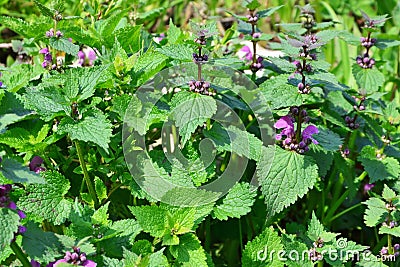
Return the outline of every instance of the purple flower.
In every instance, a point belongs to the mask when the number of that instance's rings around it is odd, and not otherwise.
[[[27,218],[26,217],[25,213],[21,210],[18,210],[17,212],[20,218],[21,219]]]
[[[87,48],[83,48],[81,52],[80,50],[77,55],[78,56],[78,60],[76,64],[79,66],[92,66],[97,58],[95,51],[92,48],[88,47]]]
[[[253,55],[249,47],[247,46],[243,46],[240,50],[240,51],[245,53],[245,59],[248,60],[252,60]]]
[[[154,37],[154,41],[159,44],[165,37],[165,35],[166,34],[162,33],[158,36],[160,37]]]
[[[302,134],[302,138],[303,142],[308,143],[308,140],[311,140],[314,144],[318,144],[318,141],[313,138],[312,135],[314,134],[318,134],[319,132],[317,127],[313,125],[309,125],[303,130]]]
[[[43,159],[41,157],[37,156],[35,156],[31,161],[29,165],[30,170],[35,172],[36,173],[40,173],[41,171],[45,171],[45,168],[41,166],[43,163]]]
[[[3,85],[3,84],[0,80],[0,87],[4,86]],[[0,162],[1,162],[1,161],[0,160]]]
[[[276,140],[281,140],[283,135],[290,137],[294,136],[294,126],[292,118],[288,115],[279,119],[274,125],[275,128],[278,129],[283,129],[280,134],[277,134],[276,136]]]
[[[363,189],[364,193],[365,194],[372,189],[375,185],[376,184],[370,183],[372,184],[366,183],[368,184],[365,184]]]
[[[67,251],[65,254],[64,258],[56,261],[57,262],[54,262],[52,266],[56,267],[61,263],[67,263],[79,266],[94,267],[98,266],[97,265],[96,263],[90,260],[87,260],[86,255],[85,253],[81,253],[80,248],[74,246],[73,251],[74,252]]]
[[[49,53],[49,49],[46,47],[44,48],[42,48],[39,52],[39,53],[44,54],[48,54]]]
[[[56,37],[59,38],[63,36],[63,33],[62,32],[58,30],[56,33]]]
[[[47,35],[45,36],[49,38],[54,36],[54,30],[52,27],[48,32],[47,30],[45,35]]]
[[[257,32],[253,34],[252,37],[255,38],[260,38],[261,37],[261,33]]]
[[[16,202],[10,201],[7,206],[7,208],[9,208],[13,210],[16,210],[17,208],[16,204],[14,203]]]
[[[32,267],[40,267],[40,263],[32,259],[30,262]]]

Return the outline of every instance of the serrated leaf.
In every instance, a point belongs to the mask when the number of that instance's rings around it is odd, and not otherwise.
[[[7,86],[7,90],[15,93],[28,84],[30,80],[38,76],[44,72],[44,69],[40,66],[33,66],[29,64],[19,64],[11,67],[2,73],[2,82]]]
[[[11,29],[17,33],[21,35],[29,38],[34,36],[31,33],[31,26],[25,21],[19,18],[12,17],[8,16],[0,16],[0,24],[7,27]]]
[[[181,142],[183,146],[189,139],[192,133],[196,130],[198,126],[202,125],[205,121],[213,116],[217,110],[217,106],[216,102],[212,97],[183,91],[174,96],[171,101],[171,115],[175,122],[175,124],[179,129],[179,133],[182,138]]]
[[[212,140],[216,146],[218,151],[228,151],[233,152],[241,156],[258,161],[260,158],[263,144],[262,141],[252,134],[244,130],[239,129],[234,126],[230,126],[225,130],[219,123],[215,123],[211,129],[204,132],[204,135]]]
[[[381,49],[385,49],[391,47],[398,46],[400,45],[400,41],[398,40],[382,39],[380,37],[374,45],[378,48]]]
[[[142,25],[137,25],[135,26],[127,26],[123,28],[119,29],[115,32],[115,35],[121,46],[127,53],[135,53],[140,50],[141,45],[140,34]]]
[[[142,228],[144,232],[148,233],[154,237],[162,237],[164,233],[166,226],[167,211],[156,206],[139,206],[141,207],[135,206],[137,207],[128,207],[134,215],[137,221]]]
[[[139,86],[143,84],[151,77],[157,73],[166,65],[166,61],[168,57],[156,51],[152,50],[148,50],[137,59],[136,63],[133,68],[132,73],[132,80],[137,83],[133,83],[137,86]]]
[[[58,130],[61,134],[65,133],[69,134],[70,138],[73,140],[78,140],[86,142],[90,141],[98,145],[102,148],[107,151],[108,146],[112,133],[111,124],[106,117],[101,111],[96,109],[92,109],[83,115],[82,119],[76,121],[70,117],[66,117],[61,120],[59,125]]]
[[[20,218],[17,212],[8,208],[0,208],[0,229],[2,229],[0,232],[0,249],[3,250],[6,246],[10,244],[12,239],[13,239],[18,230],[18,226],[20,225]]]
[[[286,207],[292,204],[300,197],[301,197],[313,187],[318,177],[318,168],[314,161],[311,157],[304,155],[300,155],[292,151],[286,151],[277,146],[275,147],[275,155],[273,159],[272,165],[267,175],[258,166],[258,175],[262,193],[265,197],[265,202],[267,205],[268,209],[267,213],[269,217],[281,211]],[[268,154],[265,158],[261,158],[259,165],[263,165],[263,161],[267,166],[271,159]]]
[[[353,64],[352,70],[353,74],[358,86],[359,86],[361,91],[365,91],[368,95],[369,94],[373,93],[379,90],[379,87],[381,87],[385,81],[385,78],[383,74],[375,68],[369,69],[365,69],[361,68],[358,64]]]
[[[270,253],[273,249],[276,252],[283,250],[282,240],[274,230],[273,227],[270,227],[265,229],[262,233],[252,240],[247,243],[243,252],[242,259],[242,267],[255,267],[268,266],[279,267],[284,266],[284,262],[280,260],[276,257],[270,257]]]
[[[384,188],[382,193],[382,197],[388,202],[392,202],[396,197],[396,195],[395,191],[390,188],[385,184],[384,183]]]
[[[311,220],[308,226],[307,234],[308,238],[312,241],[316,241],[320,238],[325,242],[330,242],[335,239],[335,237],[339,234],[326,231],[324,227],[319,221],[314,212],[313,211]]]
[[[66,53],[71,55],[76,56],[79,51],[79,46],[74,44],[71,42],[66,38],[60,37],[62,38],[52,37],[51,37],[49,41],[49,45],[53,48],[57,50],[62,51]]]
[[[304,243],[294,240],[293,239],[290,235],[284,234],[282,236],[282,240],[286,254],[285,255],[287,259],[288,260],[284,262],[290,267],[310,267],[314,266],[312,262],[310,260],[308,256],[304,257],[303,256],[305,251],[308,251],[308,247]],[[296,256],[299,255],[299,257]]]
[[[269,17],[271,15],[285,5],[281,5],[279,6],[273,7],[263,10],[257,11],[257,16],[258,14],[259,18]]]
[[[303,98],[302,94],[299,94],[296,87],[288,83],[288,75],[280,75],[280,76],[268,80],[260,85],[260,88],[262,93],[272,109],[279,109],[284,107],[299,106],[303,104]]]
[[[94,181],[95,183],[95,188],[96,194],[100,202],[105,199],[107,199],[107,189],[103,182],[100,178],[97,177],[96,176]]]
[[[216,218],[220,220],[228,220],[228,217],[233,218],[239,218],[244,215],[245,215],[251,211],[251,208],[255,200],[255,196],[257,195],[257,191],[253,188],[247,183],[237,183],[230,189],[228,193],[224,198],[222,203],[214,207],[213,213]]]
[[[156,49],[156,51],[160,52],[160,53],[173,59],[176,59],[185,62],[191,62],[193,59],[193,48],[187,45],[183,44],[175,44],[173,45],[162,46],[162,47]]]
[[[106,204],[102,206],[97,210],[94,213],[91,218],[92,219],[92,223],[95,224],[107,226],[109,222],[108,221],[108,207],[110,202],[107,202]]]
[[[35,5],[37,6],[42,14],[50,18],[53,18],[54,14],[54,12],[50,9],[38,1],[36,0],[34,0]]]
[[[44,184],[45,180],[39,175],[34,172],[30,171],[28,167],[22,165],[22,164],[15,160],[7,158],[5,158],[1,163],[1,174],[6,178],[16,183],[25,183],[29,184],[31,183]]]
[[[182,30],[178,27],[175,26],[171,18],[169,22],[169,27],[167,33],[168,43],[170,44],[174,44],[179,43],[179,41],[183,38],[181,38],[183,35]]]
[[[383,222],[388,214],[385,204],[385,202],[378,198],[371,198],[366,201],[362,203],[367,205],[367,208],[364,215],[364,221],[366,225],[366,226],[373,227]]]
[[[332,131],[328,129],[326,129],[319,127],[319,133],[315,135],[315,139],[317,140],[319,145],[323,147],[326,151],[338,151],[343,142],[342,138],[339,135]]]
[[[57,172],[53,171],[47,171],[42,173],[44,178],[45,178],[46,184],[38,185],[30,185],[26,187],[26,195],[21,197],[18,203],[18,207],[26,212],[31,213],[39,217],[47,220],[56,225],[62,224],[69,216],[72,206],[72,202],[64,198],[64,196],[68,191],[70,187],[69,181],[63,176]]]
[[[374,148],[370,146],[364,146],[359,157],[358,158],[361,163],[364,167],[367,172],[370,179],[370,183],[373,183],[377,181],[384,180],[391,180],[398,179],[400,175],[400,165],[397,159],[387,156],[381,159],[378,159]]]
[[[184,235],[179,238],[179,245],[171,246],[170,249],[171,254],[173,255],[180,264],[180,266],[187,267],[208,267],[205,252],[198,239],[196,235],[189,233]]]
[[[45,262],[50,262],[54,261],[58,257],[62,258],[63,254],[63,246],[57,236],[52,232],[45,232],[32,222],[28,222],[26,226],[27,230],[24,234],[23,237],[22,247],[26,252],[29,257],[38,261]]]

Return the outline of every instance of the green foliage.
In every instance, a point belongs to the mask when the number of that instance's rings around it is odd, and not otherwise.
[[[63,197],[68,191],[70,187],[70,184],[68,180],[60,174],[54,171],[47,171],[43,176],[46,182],[45,184],[31,185],[27,186],[26,189],[27,195],[20,198],[18,205],[20,208],[42,219],[45,219],[57,225],[62,224],[69,216],[72,205],[71,201]]]
[[[6,208],[1,208],[0,211],[0,225],[2,230],[0,234],[0,247],[2,251],[11,241],[14,237],[14,236],[17,232],[19,224],[20,224],[19,219],[20,221],[19,215],[13,210]]]

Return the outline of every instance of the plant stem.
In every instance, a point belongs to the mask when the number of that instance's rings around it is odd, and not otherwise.
[[[82,149],[79,143],[79,141],[74,141],[80,163],[81,166],[83,171],[84,177],[84,179],[88,188],[89,193],[91,196],[94,202],[96,208],[98,205],[98,201],[93,184],[92,183],[87,169],[86,164],[84,160],[84,157]]]
[[[359,207],[362,206],[362,203],[359,203],[346,209],[342,211],[334,216],[331,217],[328,222],[329,222],[329,223],[342,216],[346,213],[349,212],[354,209]]]
[[[239,225],[239,239],[241,251],[245,250],[244,249],[243,247],[243,243],[242,230],[241,219],[239,217],[238,221]]]
[[[205,250],[208,252],[210,252],[211,242],[211,229],[210,224],[211,224],[209,215],[206,219],[205,224]]]
[[[16,242],[17,241],[13,241],[10,245],[10,246],[13,251],[24,267],[31,267],[31,263],[30,262],[25,254]]]

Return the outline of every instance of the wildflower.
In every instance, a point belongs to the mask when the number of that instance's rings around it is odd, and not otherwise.
[[[57,262],[54,262],[53,266],[56,267],[61,263],[67,263],[79,266],[94,267],[98,266],[97,265],[96,263],[90,260],[87,260],[86,255],[85,253],[81,252],[79,247],[73,247],[73,252],[67,251],[65,254],[64,258],[56,261]]]
[[[317,127],[313,125],[309,125],[302,131],[301,136],[301,142],[297,143],[295,130],[294,125],[294,119],[290,115],[286,115],[278,120],[273,126],[277,129],[282,129],[281,133],[276,135],[276,140],[283,140],[284,147],[289,150],[294,150],[301,154],[309,150],[309,146],[311,143],[318,144],[318,141],[311,136],[319,132]],[[302,116],[304,113],[302,111]],[[295,110],[292,111],[295,112]]]
[[[159,43],[165,38],[165,34],[163,33],[161,33],[158,37],[154,37],[153,39],[157,44],[161,44]]]
[[[53,60],[52,55],[48,48],[47,47],[40,49],[39,53],[44,55],[44,61],[42,63],[42,67],[44,68],[48,68],[50,65],[52,69],[53,67],[53,63],[52,65]]]
[[[250,67],[253,72],[257,72],[259,70],[263,67],[262,63],[263,59],[262,57],[258,57],[256,62],[251,64],[251,66]]]
[[[97,58],[95,51],[91,48],[89,47],[84,48],[78,52],[77,57],[78,55],[78,60],[77,65],[80,66],[92,66]]]
[[[39,173],[46,170],[45,168],[41,166],[43,163],[43,159],[41,157],[37,156],[34,156],[29,165],[30,170],[36,172],[34,173]]]
[[[210,84],[209,82],[203,80],[199,81],[192,80],[188,82],[188,83],[190,91],[195,91],[193,92],[200,93],[206,95],[215,95],[215,93],[209,90],[211,85]]]
[[[365,184],[363,189],[364,193],[365,194],[372,189],[375,185],[376,184],[370,183],[372,184],[366,183],[368,184]]]
[[[253,34],[252,37],[256,39],[256,38],[260,38],[261,37],[261,33],[257,32]]]
[[[52,28],[48,31],[46,31],[45,36],[49,38],[53,37],[54,35],[54,29]]]
[[[252,52],[249,46],[243,46],[240,50],[240,51],[245,53],[245,56],[244,54],[245,59],[251,61],[253,56]]]

